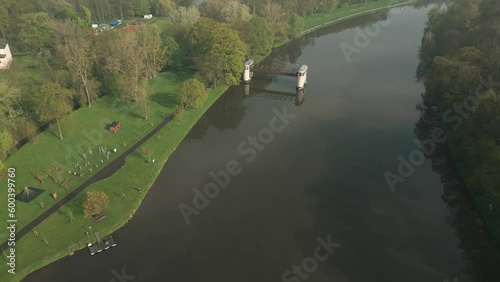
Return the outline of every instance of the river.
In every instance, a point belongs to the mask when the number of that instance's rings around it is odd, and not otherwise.
[[[256,74],[247,97],[244,85],[230,88],[208,111],[170,158],[138,212],[126,226],[113,235],[119,246],[92,257],[85,249],[27,276],[25,282],[100,281],[253,282],[280,281],[419,282],[498,281],[499,253],[464,194],[453,165],[442,146],[432,157],[421,164],[391,190],[384,176],[385,171],[397,172],[399,155],[406,159],[417,149],[415,132],[428,132],[420,122],[424,114],[417,110],[424,88],[414,77],[418,62],[417,54],[430,7],[407,7],[354,19],[318,30],[275,50],[262,64],[283,67],[309,66],[307,86],[303,103],[265,98],[260,89],[295,92],[295,78]],[[228,169],[239,174],[230,177],[229,184],[186,221],[179,210],[180,203],[193,207],[193,187],[201,189],[212,180],[210,173]],[[368,41],[355,43],[357,30],[369,27],[371,36]],[[251,149],[249,137],[258,135],[264,142]],[[356,50],[347,60],[340,45]]]

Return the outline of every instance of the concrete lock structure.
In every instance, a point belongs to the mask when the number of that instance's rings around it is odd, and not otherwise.
[[[254,72],[267,74],[287,76],[293,77],[297,77],[297,85],[296,90],[303,90],[308,83],[307,81],[307,77],[308,65],[302,65],[299,69],[285,68],[281,67],[265,66],[260,65],[254,68],[253,66],[254,62],[251,58],[244,63],[244,68],[242,78],[245,83],[249,83],[253,76]]]
[[[307,84],[307,74],[308,66],[306,65],[302,65],[299,69],[297,73],[297,90],[301,90],[304,89]]]
[[[243,81],[246,83],[250,82],[252,78],[253,74],[253,72],[251,72],[251,69],[254,63],[255,62],[251,59],[250,59],[244,63]]]

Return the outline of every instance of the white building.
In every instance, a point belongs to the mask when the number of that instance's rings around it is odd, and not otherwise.
[[[7,43],[8,42],[4,39],[0,39],[0,69],[8,69],[13,59],[12,56],[9,46]]]
[[[153,15],[151,14],[146,14],[145,16],[144,14],[144,19],[152,19],[153,17]]]

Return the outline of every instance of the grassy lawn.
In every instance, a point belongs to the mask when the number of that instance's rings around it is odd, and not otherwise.
[[[111,97],[103,97],[94,103],[93,108],[82,108],[74,112],[63,120],[62,124],[64,140],[58,140],[55,126],[39,134],[37,143],[26,144],[6,161],[6,166],[16,168],[16,181],[18,185],[18,192],[26,186],[36,187],[46,191],[30,203],[17,202],[18,229],[23,227],[46,210],[41,207],[42,202],[46,208],[53,205],[93,175],[102,167],[115,158],[124,151],[124,146],[132,145],[152,129],[152,125],[160,123],[163,115],[170,113],[172,104],[166,102],[162,105],[155,102],[151,102],[151,115],[148,121],[142,118],[133,104],[121,102]],[[121,122],[122,128],[118,133],[110,133],[107,129],[107,125],[115,120]],[[105,147],[109,150],[117,148],[118,153],[111,153],[109,161],[99,151],[99,147]],[[0,230],[0,240],[5,241],[8,235],[7,230]],[[0,198],[7,199],[6,189],[0,189]],[[55,180],[45,177],[50,169]],[[0,217],[6,218],[6,209],[1,209]],[[41,183],[35,176],[42,176],[45,182]],[[51,193],[57,193],[57,200],[51,197]],[[87,152],[87,160],[83,160],[83,153]],[[66,182],[67,187],[60,187],[61,183]],[[74,171],[82,176],[74,176]],[[87,161],[91,164],[85,167]],[[92,155],[87,151],[92,150]],[[6,185],[3,180],[1,185]]]
[[[17,202],[18,231],[33,219],[43,213],[46,208],[54,204],[88,179],[102,167],[125,151],[124,148],[135,143],[150,131],[168,115],[173,112],[176,103],[174,95],[174,91],[177,84],[190,76],[186,73],[162,73],[153,80],[149,81],[148,90],[151,94],[151,114],[148,120],[143,119],[134,104],[121,101],[111,96],[102,97],[95,102],[92,108],[82,108],[74,112],[62,121],[64,140],[58,140],[55,126],[51,129],[40,133],[36,144],[28,143],[6,161],[6,166],[16,168],[16,182],[23,186],[18,188],[18,192],[26,186],[36,187],[46,191],[30,203]],[[107,125],[114,120],[119,121],[122,126],[119,132],[113,134],[107,130]],[[105,147],[108,151],[117,148],[118,153],[111,153],[109,160],[99,153],[99,147]],[[1,229],[0,234],[0,241],[5,241],[8,237],[7,229]],[[0,189],[0,198],[6,199],[7,195],[6,189]],[[52,171],[55,181],[46,176],[48,169]],[[0,209],[0,216],[6,218],[6,209]],[[87,152],[87,160],[83,160],[83,153],[92,150],[92,156]],[[42,184],[35,176],[45,176]],[[51,193],[57,193],[57,200],[52,198]],[[59,187],[65,180],[68,187]],[[82,176],[75,176],[72,172],[76,172]],[[41,203],[45,204],[45,209],[41,208]],[[2,185],[6,185],[6,181],[1,181]],[[86,167],[85,162],[91,163]]]
[[[6,264],[0,264],[0,281],[20,281],[23,277],[31,272],[67,255],[74,250],[82,248],[89,242],[93,241],[93,237],[84,235],[91,224],[93,231],[99,231],[102,235],[109,234],[123,226],[136,211],[167,159],[202,115],[225,91],[227,87],[220,87],[216,90],[210,90],[209,98],[205,102],[202,108],[188,111],[177,117],[153,137],[144,144],[153,150],[153,157],[157,160],[154,165],[146,162],[140,153],[140,148],[127,157],[125,167],[109,178],[91,185],[84,191],[104,191],[109,195],[111,204],[107,212],[107,219],[99,222],[83,217],[82,203],[86,200],[86,192],[82,193],[72,200],[63,208],[35,228],[40,237],[35,237],[29,234],[19,240],[16,246],[17,265],[16,275],[8,274]],[[175,99],[174,92],[176,85],[189,77],[186,73],[175,74],[171,73],[162,73],[148,83],[148,89],[153,95],[151,107],[155,109],[155,118],[150,118],[159,122],[162,114],[168,114],[172,112]],[[114,134],[108,133],[104,134],[103,144],[115,144],[122,141],[127,135],[132,135],[129,142],[140,137],[133,131],[142,128],[141,136],[151,128],[148,122],[134,115],[123,114],[129,119],[123,119],[122,131]],[[46,139],[40,140],[40,144],[29,144],[26,148],[34,146],[49,146],[39,158],[43,164],[43,159],[52,159],[52,154],[48,153],[50,146],[60,147],[52,133],[44,133]],[[42,210],[34,204],[17,203],[19,207],[25,209],[17,211],[19,215],[30,212],[32,216],[25,216],[26,222]],[[111,107],[106,97],[97,103],[101,106],[84,110],[92,111],[98,109],[99,113],[93,115],[98,116],[109,111],[118,111]],[[90,118],[90,114],[86,113],[80,114],[81,109],[74,113],[82,116],[68,118],[64,123]],[[68,139],[61,142],[70,142],[85,126],[81,126],[80,130],[76,130],[68,134]],[[60,193],[62,189],[50,184],[40,187],[49,190],[56,189]],[[27,177],[24,172],[24,165],[20,165],[18,179]],[[86,123],[86,129],[90,130],[94,128],[94,122]],[[27,156],[24,148],[14,155]],[[48,192],[41,196],[50,204]],[[68,209],[73,213],[75,220],[71,223]],[[137,125],[135,129],[126,130],[126,126]],[[141,193],[136,192],[135,187],[142,187]],[[50,246],[45,246],[43,239],[48,242]],[[45,145],[46,142],[57,144],[53,145]],[[82,178],[75,178],[74,184]],[[112,139],[121,135],[120,140]],[[4,239],[7,233],[2,233]],[[43,148],[38,148],[37,152]]]

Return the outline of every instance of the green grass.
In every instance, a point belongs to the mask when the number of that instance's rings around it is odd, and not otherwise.
[[[18,230],[27,225],[30,221],[43,213],[49,207],[57,202],[87,180],[101,168],[125,151],[124,143],[127,147],[134,144],[150,131],[168,115],[173,112],[176,105],[174,90],[176,85],[188,78],[189,73],[162,73],[148,83],[148,90],[151,94],[151,100],[150,105],[151,113],[148,120],[143,119],[135,104],[124,102],[111,96],[106,96],[99,99],[94,103],[92,108],[82,108],[72,113],[61,122],[64,139],[58,140],[55,126],[39,134],[37,143],[28,143],[6,161],[6,166],[16,168],[16,182],[20,183],[18,187],[18,193],[26,186],[36,187],[45,190],[43,194],[28,204],[20,202],[17,204]],[[107,130],[107,125],[113,121],[120,121],[121,125],[120,132],[112,133]],[[57,181],[46,178],[44,183],[40,183],[35,175],[45,175],[49,168],[53,173]],[[111,153],[109,161],[98,151],[101,146],[110,150],[117,147],[118,153]],[[93,155],[87,154],[91,166],[85,167],[82,154],[91,148]],[[2,242],[8,238],[7,230],[0,229],[0,238]],[[7,195],[6,189],[0,189],[0,198],[6,199]],[[0,209],[0,217],[6,218],[6,209]],[[82,173],[80,177],[68,173],[68,171]],[[60,187],[61,183],[67,179],[67,188]],[[51,197],[51,193],[57,193],[57,201]],[[42,201],[45,205],[45,209],[40,208]],[[1,181],[2,185],[6,185],[6,181]],[[83,172],[78,169],[81,165]],[[102,165],[99,160],[105,161]],[[75,168],[76,163],[79,167]]]
[[[177,117],[161,130],[144,145],[153,149],[153,157],[157,160],[154,165],[146,162],[140,153],[140,149],[128,156],[124,167],[108,179],[93,184],[63,207],[59,212],[55,213],[35,228],[39,235],[37,239],[30,233],[18,241],[16,252],[18,258],[17,265],[17,274],[13,276],[7,273],[7,267],[4,263],[0,267],[0,281],[20,281],[23,277],[31,272],[67,255],[73,250],[82,248],[94,238],[84,235],[90,224],[94,231],[100,231],[102,235],[109,234],[123,226],[136,211],[167,159],[202,115],[225,91],[228,87],[220,87],[216,90],[210,90],[209,97],[202,108],[184,112],[181,116]],[[175,74],[171,73],[162,73],[148,83],[148,89],[153,95],[153,102],[156,114],[173,112],[175,90],[176,85],[189,77],[186,73]],[[110,208],[106,211],[107,219],[100,222],[96,222],[84,217],[82,205],[86,197],[86,191],[105,191],[110,197]],[[125,125],[135,122],[143,127],[149,123],[136,116],[131,116],[131,119],[123,123],[121,132],[114,134],[108,134],[104,139],[118,135],[129,135],[131,131],[125,132]],[[71,209],[75,218],[75,222],[71,222],[66,209]],[[139,186],[143,188],[140,194],[134,188]],[[41,238],[46,239],[50,245],[46,247]],[[25,155],[21,150],[15,155]],[[49,135],[45,137],[58,141]],[[50,158],[44,155],[39,159]],[[19,172],[24,170],[20,165]],[[77,118],[89,117],[84,115]],[[40,209],[35,207],[33,211]],[[39,145],[43,144],[41,139]],[[20,207],[24,204],[18,203]],[[31,144],[25,147],[34,146]]]
[[[37,144],[30,143],[24,146],[6,161],[6,166],[16,168],[16,180],[19,193],[26,185],[46,190],[43,194],[28,204],[20,202],[17,203],[18,230],[45,211],[39,205],[43,202],[48,207],[54,204],[96,173],[98,169],[115,158],[124,151],[123,144],[132,145],[153,128],[150,123],[157,124],[162,120],[161,113],[168,113],[172,111],[152,101],[151,105],[152,113],[148,121],[144,120],[139,114],[134,105],[127,103],[120,102],[110,97],[105,97],[95,102],[92,108],[85,108],[75,111],[61,122],[64,139],[58,140],[55,126],[39,134]],[[122,129],[117,133],[110,133],[105,126],[114,120],[121,121]],[[119,153],[111,154],[110,160],[105,160],[104,155],[98,154],[100,145],[108,149],[117,148]],[[46,178],[43,184],[34,175],[45,175],[48,170],[53,171],[56,181]],[[87,154],[90,167],[85,167],[82,153],[92,149],[93,155]],[[8,235],[6,230],[0,230],[0,240],[4,241]],[[6,189],[0,189],[0,198],[6,199]],[[84,175],[80,177],[68,173],[68,171],[81,173]],[[0,217],[6,218],[6,210],[2,209],[0,213]],[[59,199],[53,200],[50,193],[57,193]],[[67,179],[67,188],[58,187]],[[84,169],[75,168],[74,164],[78,164]],[[104,164],[100,164],[100,160],[104,160]],[[99,168],[93,167],[97,164]],[[5,184],[5,180],[0,183]]]

